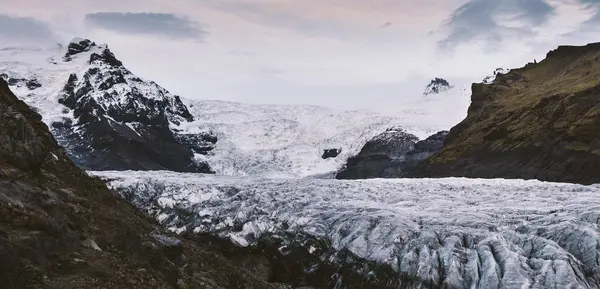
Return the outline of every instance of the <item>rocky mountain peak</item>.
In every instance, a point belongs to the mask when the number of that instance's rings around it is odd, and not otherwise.
[[[181,124],[195,120],[179,97],[171,93],[153,81],[144,80],[133,73],[109,50],[106,44],[97,44],[90,39],[76,38],[68,44],[66,54],[56,57],[52,55],[48,57],[50,65],[45,62],[30,62],[34,59],[39,59],[38,55],[24,55],[21,62],[10,59],[4,66],[2,78],[7,80],[10,86],[31,105],[40,109],[45,121],[51,128],[61,145],[66,147],[70,157],[79,165],[88,169],[98,170],[109,169],[113,170],[126,169],[165,169],[190,172],[211,172],[207,165],[195,161],[194,153],[207,154],[213,147],[216,142],[215,138],[204,133],[196,134],[186,134],[177,129]]]
[[[438,94],[447,91],[453,87],[446,79],[435,77],[437,78],[432,79],[430,83],[427,86],[423,95],[428,96],[426,95]]]
[[[96,43],[88,39],[79,38],[75,38],[68,44],[67,48],[67,52],[64,56],[65,60],[69,59],[73,56],[84,52],[90,51],[93,47],[97,47]]]
[[[486,76],[482,81],[483,84],[492,84],[498,75],[505,74],[509,72],[509,69],[500,68],[496,68],[492,74],[493,75]]]

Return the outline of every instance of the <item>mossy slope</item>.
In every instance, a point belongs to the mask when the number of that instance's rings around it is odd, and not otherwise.
[[[546,59],[538,63],[530,63],[523,67],[498,76],[492,84],[472,84],[472,99],[467,118],[452,129],[442,150],[427,160],[414,174],[420,177],[437,177],[456,176],[465,177],[537,179],[551,181],[585,183],[600,183],[600,42],[583,46],[562,46],[548,53]]]

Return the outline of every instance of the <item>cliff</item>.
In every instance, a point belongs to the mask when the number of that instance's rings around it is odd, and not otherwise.
[[[431,157],[414,172],[415,177],[448,177],[517,178],[590,184],[600,182],[600,97],[600,42],[583,46],[562,46],[548,53],[546,59],[538,63],[530,63],[521,68],[511,70],[505,74],[498,74],[492,84],[472,84],[472,100],[467,117],[450,131],[442,150]]]

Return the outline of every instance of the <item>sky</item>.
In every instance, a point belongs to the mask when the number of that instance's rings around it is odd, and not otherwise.
[[[508,68],[520,67],[534,59],[541,60],[549,50],[568,44],[576,45],[600,41],[600,0],[315,0],[19,0],[0,0],[0,46],[32,45],[37,46],[67,43],[74,37],[88,38],[98,43],[105,43],[128,68],[141,77],[155,81],[172,92],[188,98],[229,100],[256,103],[304,103],[355,109],[359,108],[382,109],[400,105],[403,100],[421,97],[425,87],[433,77],[442,77],[459,86],[479,81],[499,67]]]

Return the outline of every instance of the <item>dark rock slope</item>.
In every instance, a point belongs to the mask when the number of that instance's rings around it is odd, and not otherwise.
[[[55,140],[39,115],[12,94],[4,80],[0,80],[0,181],[0,287],[8,289],[51,288],[179,288],[281,288],[265,282],[269,273],[260,269],[265,260],[253,255],[237,255],[235,262],[223,256],[213,246],[203,245],[181,238],[177,239],[160,230],[156,224],[143,216],[108,190],[104,183],[87,175],[74,164]]]
[[[472,102],[466,119],[452,129],[442,150],[426,161],[417,171],[416,176],[439,177],[454,176],[494,178],[518,178],[590,184],[600,182],[600,42],[583,46],[562,46],[548,53],[545,60],[538,63],[529,63],[525,67],[511,70],[505,74],[498,74],[492,84],[472,84]]]
[[[389,129],[367,142],[363,147],[357,156],[351,157],[344,168],[335,177],[339,179],[391,178],[403,177],[411,173],[413,169],[429,156],[441,148],[447,133],[448,132],[440,132],[426,139],[421,141],[415,136],[406,132],[401,129]]]

